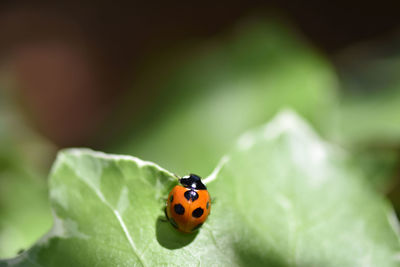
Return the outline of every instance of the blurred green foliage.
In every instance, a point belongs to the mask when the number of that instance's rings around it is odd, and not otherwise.
[[[383,192],[391,194],[391,200],[394,200],[391,191],[398,191],[400,148],[400,62],[400,39],[393,38],[390,42],[372,42],[355,45],[341,52],[337,58],[338,72],[341,84],[340,101],[336,110],[338,121],[338,127],[333,140],[352,150],[355,155],[355,159],[363,168],[369,179],[377,188]]]
[[[203,46],[189,62],[179,67],[166,78],[158,83],[161,88],[157,90],[169,96],[161,95],[162,103],[154,108],[163,107],[156,113],[157,117],[148,118],[151,123],[145,130],[135,128],[129,138],[121,141],[119,145],[109,150],[138,156],[145,159],[154,161],[182,175],[192,172],[204,175],[209,174],[218,160],[232,145],[237,137],[246,130],[266,122],[281,108],[291,107],[311,121],[316,128],[322,131],[328,131],[332,126],[331,112],[336,102],[337,82],[331,65],[322,57],[316,53],[282,23],[251,20],[240,25],[232,35],[222,41]]]
[[[400,141],[400,62],[400,56],[378,56],[371,58],[364,54],[364,57],[359,56],[352,59],[358,63],[349,63],[341,68],[342,86],[345,90],[338,111],[340,115],[341,121],[340,133],[348,144],[353,146],[358,145],[374,146],[399,147]]]
[[[10,91],[3,87],[0,98],[0,217],[0,257],[13,257],[19,250],[28,248],[42,235],[51,228],[52,220],[48,201],[46,180],[50,158],[52,154],[52,148],[43,140],[37,135],[32,132],[24,123],[10,95]]]
[[[399,173],[400,139],[400,40],[397,36],[388,42],[367,43],[350,48],[341,53],[339,73],[342,81],[342,86],[345,90],[343,94],[343,100],[338,111],[341,118],[339,134],[347,137],[345,141],[346,145],[368,157],[358,157],[364,162],[363,166],[372,173],[379,174],[371,180],[377,183],[378,187],[388,195],[399,215],[400,209],[400,178]]]

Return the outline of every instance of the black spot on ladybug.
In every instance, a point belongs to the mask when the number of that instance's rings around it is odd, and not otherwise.
[[[193,190],[189,190],[184,193],[184,197],[189,201],[191,199],[193,201],[197,200],[199,196],[197,192]]]
[[[192,216],[196,218],[198,218],[202,216],[204,211],[203,210],[203,209],[199,207],[200,208],[195,209],[192,213]]]
[[[208,210],[209,208],[209,202],[207,202],[206,207]]]
[[[185,211],[185,208],[180,204],[175,204],[174,207],[175,213],[177,213],[179,215],[183,215]]]
[[[203,224],[204,223],[199,223],[199,224],[195,226],[192,230],[193,231],[195,231],[199,229]]]
[[[173,227],[177,229],[178,229],[178,225],[177,224],[173,218],[170,218],[170,221]]]
[[[173,201],[173,195],[171,195],[170,199],[170,203],[174,202]]]

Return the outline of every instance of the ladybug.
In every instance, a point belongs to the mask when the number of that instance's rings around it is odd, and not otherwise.
[[[167,218],[174,227],[179,230],[186,233],[191,233],[199,229],[206,220],[209,214],[210,214],[211,204],[210,196],[205,185],[202,182],[200,177],[191,173],[190,175],[179,179],[180,185],[176,185],[169,194],[166,204],[166,214]]]

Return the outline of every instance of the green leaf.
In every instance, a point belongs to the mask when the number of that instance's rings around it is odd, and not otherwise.
[[[50,190],[55,220],[53,230],[36,244],[33,248],[12,260],[0,262],[0,266],[164,266],[168,265],[209,266],[396,266],[399,262],[400,245],[397,221],[390,205],[362,179],[361,172],[351,166],[348,155],[343,151],[321,140],[306,123],[291,112],[284,112],[264,127],[247,133],[240,138],[235,148],[223,158],[213,173],[205,179],[211,196],[215,198],[209,218],[197,234],[189,235],[178,232],[167,222],[162,221],[163,217],[164,198],[177,181],[172,174],[152,163],[142,161],[134,157],[110,155],[83,149],[73,149],[60,152],[51,174]]]

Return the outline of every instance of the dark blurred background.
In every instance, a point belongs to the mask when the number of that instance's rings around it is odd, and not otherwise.
[[[186,1],[72,3],[68,1],[1,1],[0,7],[0,258],[13,256],[20,250],[28,247],[51,227],[52,221],[48,198],[47,175],[59,148],[84,146],[107,152],[131,154],[156,163],[180,175],[194,172],[206,177],[242,132],[267,122],[282,108],[291,108],[307,119],[324,138],[343,147],[354,155],[354,163],[377,190],[387,195],[399,213],[400,205],[400,2],[396,1],[249,1],[203,1],[200,5]]]

